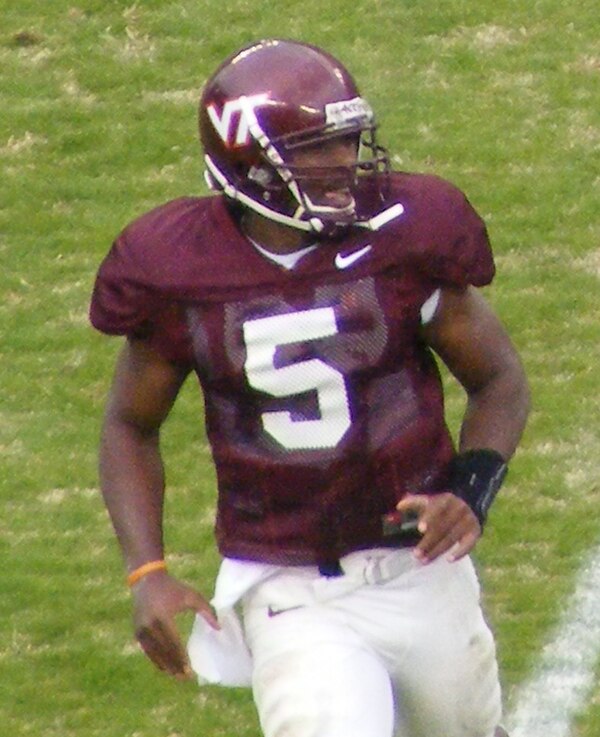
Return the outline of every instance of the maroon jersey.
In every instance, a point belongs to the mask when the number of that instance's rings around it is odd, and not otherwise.
[[[485,227],[460,191],[437,177],[395,173],[386,207],[401,202],[402,213],[375,232],[358,229],[342,241],[328,241],[308,254],[289,272],[261,255],[239,230],[221,197],[177,199],[141,217],[122,232],[99,270],[91,306],[91,323],[104,333],[144,336],[170,360],[196,371],[204,391],[207,431],[217,471],[219,495],[216,531],[220,552],[226,556],[290,564],[326,562],[357,549],[384,544],[381,519],[406,493],[435,492],[444,487],[447,464],[455,451],[444,419],[442,389],[435,361],[421,337],[420,307],[439,286],[484,285],[492,280],[494,268]],[[358,205],[367,211],[371,206],[369,191],[357,194]]]

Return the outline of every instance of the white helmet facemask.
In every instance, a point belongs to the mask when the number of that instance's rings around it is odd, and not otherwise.
[[[268,219],[303,231],[326,235],[353,225],[372,229],[372,222],[357,220],[356,203],[351,191],[362,171],[372,173],[385,173],[389,165],[386,150],[374,143],[374,118],[371,108],[362,97],[325,105],[325,126],[313,131],[304,131],[299,134],[290,134],[271,140],[262,128],[255,112],[257,105],[256,98],[241,99],[245,127],[244,133],[253,138],[261,150],[264,165],[251,167],[247,178],[258,185],[262,193],[261,200],[245,193],[225,176],[209,155],[205,156],[209,185]],[[337,167],[346,181],[348,195],[341,206],[320,203],[308,194],[301,182],[318,179],[317,172],[326,177],[329,171],[325,168],[313,170],[287,164],[282,153],[289,153],[304,146],[313,145],[336,137],[355,135],[364,150],[369,152],[370,159],[360,160],[352,167]],[[273,200],[280,199],[283,190],[288,192],[289,212],[283,212]],[[390,219],[397,216],[390,213]],[[377,223],[384,223],[380,217]]]

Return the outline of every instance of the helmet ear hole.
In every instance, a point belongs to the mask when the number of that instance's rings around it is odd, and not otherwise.
[[[256,183],[262,187],[267,187],[273,183],[273,171],[264,166],[252,166],[248,173],[248,179]]]

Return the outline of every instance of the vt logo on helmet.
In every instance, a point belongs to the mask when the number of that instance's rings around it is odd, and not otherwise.
[[[372,109],[360,95],[352,76],[334,57],[311,45],[292,41],[272,39],[259,42],[237,52],[224,62],[206,84],[200,102],[199,119],[200,137],[204,150],[208,181],[211,187],[266,217],[291,227],[326,234],[350,225],[370,225],[358,219],[353,193],[358,176],[372,176],[378,187],[389,167],[388,153],[375,143],[375,123]],[[311,167],[294,165],[294,154],[338,137],[350,140],[357,150],[352,164],[332,167]],[[319,181],[328,183],[328,188],[343,191],[346,195],[324,202],[308,192]],[[359,157],[359,150],[369,153],[366,158]]]
[[[220,113],[217,109],[216,105],[212,104],[207,107],[207,112],[211,122],[227,147],[248,145],[250,141],[249,125],[258,126],[253,107],[266,103],[269,98],[267,93],[249,96],[243,96],[233,100],[226,101]]]

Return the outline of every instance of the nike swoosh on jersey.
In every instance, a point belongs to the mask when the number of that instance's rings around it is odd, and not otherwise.
[[[364,257],[371,250],[372,246],[369,244],[358,250],[346,255],[340,253],[336,254],[334,262],[336,267],[339,269],[345,269]]]

